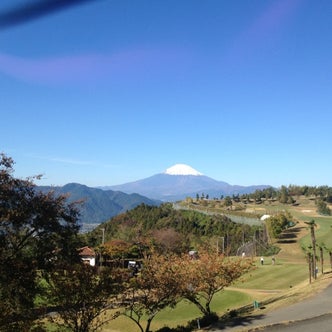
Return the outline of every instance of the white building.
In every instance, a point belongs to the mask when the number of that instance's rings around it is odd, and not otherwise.
[[[86,246],[79,249],[79,254],[83,262],[90,265],[91,266],[95,266],[96,262],[96,255],[93,249],[87,246]]]

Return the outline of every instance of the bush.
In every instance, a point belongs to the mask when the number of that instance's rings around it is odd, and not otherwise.
[[[322,215],[331,215],[331,211],[329,207],[327,206],[326,202],[322,201],[324,200],[319,200],[319,202],[318,200],[316,204],[317,206],[317,212]]]
[[[272,245],[271,245],[266,248],[260,248],[262,249],[258,251],[259,255],[268,256],[270,256],[278,254],[280,250],[280,248],[276,246]]]
[[[164,327],[160,329],[159,329],[155,332],[190,332],[197,328],[197,321],[195,327],[193,327],[189,326],[189,325],[185,327],[186,326],[177,326],[176,328]]]

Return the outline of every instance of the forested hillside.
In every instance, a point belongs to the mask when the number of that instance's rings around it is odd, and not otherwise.
[[[108,220],[113,216],[131,209],[142,203],[153,205],[159,204],[158,202],[138,194],[126,194],[120,191],[104,190],[93,188],[81,184],[71,183],[61,187],[55,187],[47,186],[37,187],[37,189],[45,193],[46,192],[53,191],[57,194],[68,194],[68,202],[78,201],[82,201],[80,208],[80,221],[83,225],[88,224],[100,223]]]
[[[153,244],[158,248],[162,250],[168,250],[181,252],[184,250],[190,250],[203,243],[209,242],[212,245],[219,246],[218,250],[226,252],[230,254],[235,254],[240,246],[244,243],[253,239],[253,236],[263,241],[264,237],[264,230],[263,226],[252,226],[245,224],[235,223],[225,216],[221,215],[208,215],[194,211],[174,210],[171,203],[166,203],[159,206],[150,206],[142,204],[127,212],[114,217],[109,221],[100,225],[86,236],[90,245],[95,246],[100,245],[103,231],[106,242],[115,239],[122,240],[133,245],[140,243]]]

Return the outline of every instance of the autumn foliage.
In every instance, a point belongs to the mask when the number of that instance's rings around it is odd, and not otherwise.
[[[248,271],[253,268],[251,260],[242,259],[231,257],[227,257],[223,255],[219,255],[215,252],[207,250],[199,251],[199,255],[198,259],[193,259],[187,255],[182,256],[179,262],[181,267],[180,270],[179,280],[181,285],[181,296],[196,305],[201,312],[205,315],[211,314],[211,310],[210,305],[214,295],[230,285]]]
[[[134,321],[142,332],[146,332],[150,331],[150,326],[153,319],[159,311],[166,307],[170,307],[174,306],[183,299],[187,299],[198,307],[204,316],[208,316],[212,314],[210,306],[214,295],[230,285],[253,267],[251,260],[232,258],[223,256],[209,250],[201,250],[199,254],[198,258],[194,259],[187,254],[177,255],[173,254],[165,255],[155,254],[144,260],[142,269],[139,274],[131,279],[125,297],[126,310],[125,315]],[[141,318],[147,316],[147,322],[144,330]]]

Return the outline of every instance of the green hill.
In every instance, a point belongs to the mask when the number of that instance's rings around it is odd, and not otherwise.
[[[83,203],[80,209],[81,214],[80,221],[83,225],[87,229],[89,224],[98,224],[108,220],[113,217],[128,210],[130,210],[141,204],[158,205],[159,202],[137,194],[126,194],[120,191],[104,190],[96,188],[92,188],[85,185],[75,183],[71,183],[60,187],[40,186],[36,189],[44,192],[53,191],[57,194],[69,194],[68,202],[78,201],[82,200]]]

